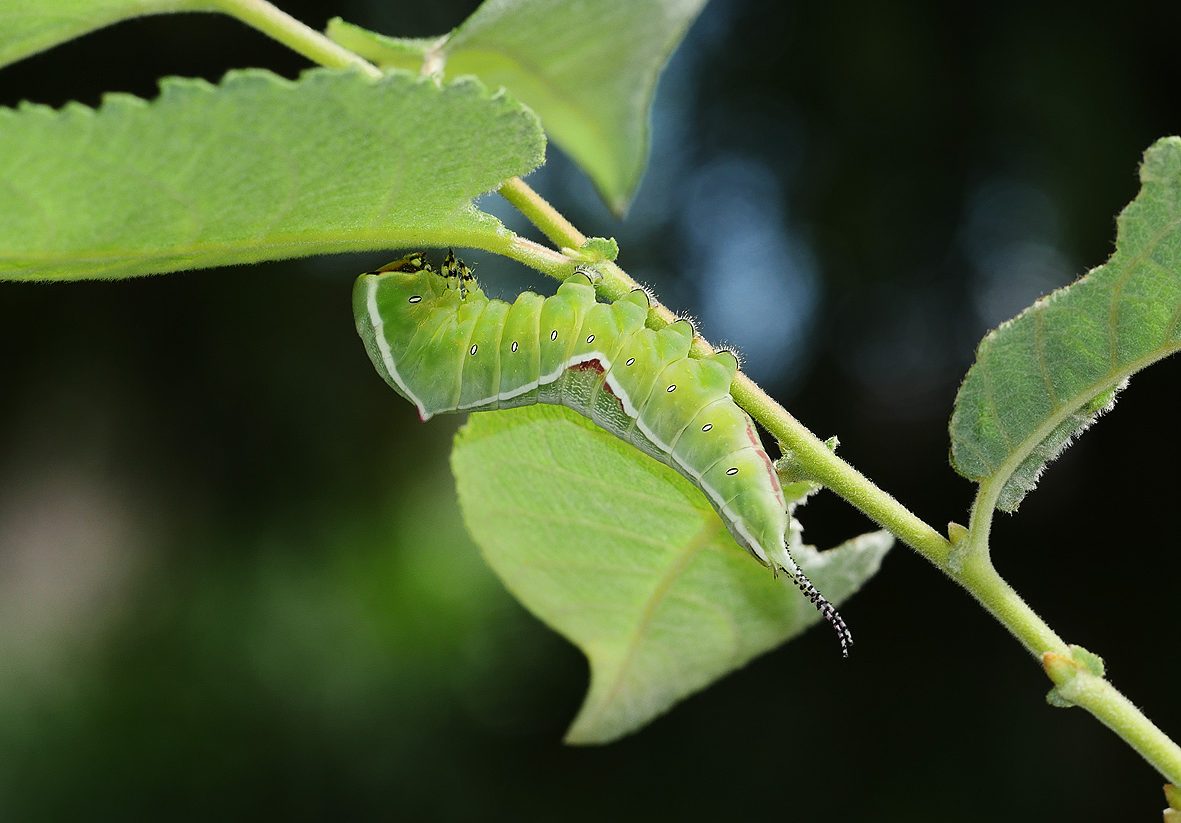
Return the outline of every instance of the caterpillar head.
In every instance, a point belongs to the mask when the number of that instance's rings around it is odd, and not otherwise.
[[[401,258],[383,266],[370,274],[375,274],[387,272],[398,272],[413,273],[425,271],[429,272],[433,271],[431,264],[426,260],[424,251],[417,251],[408,254]]]

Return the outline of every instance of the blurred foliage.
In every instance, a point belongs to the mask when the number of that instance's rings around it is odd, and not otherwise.
[[[1075,712],[1046,709],[1044,675],[968,598],[904,550],[842,611],[858,630],[856,657],[843,663],[822,631],[758,660],[629,739],[602,749],[564,749],[558,741],[585,688],[585,662],[509,600],[463,536],[445,461],[453,426],[438,420],[426,426],[374,376],[348,316],[352,278],[393,255],[334,258],[101,284],[3,285],[0,309],[0,815],[7,819],[275,817],[547,818],[777,816],[889,820],[1039,820],[1155,819],[1160,780],[1104,728]],[[1174,39],[1181,8],[1136,0],[1094,13],[1073,3],[1001,3],[974,10],[931,3],[786,4],[719,0],[707,7],[657,89],[652,163],[627,221],[616,222],[559,150],[531,181],[586,231],[619,239],[622,265],[751,355],[750,370],[820,435],[839,433],[845,457],[932,522],[963,516],[972,488],[947,467],[946,417],[975,345],[987,329],[1109,255],[1116,212],[1135,195],[1138,157],[1157,137],[1181,131]],[[1172,424],[1178,364],[1169,361],[1139,375],[1114,413],[1063,457],[1035,497],[993,529],[997,564],[1064,636],[1103,655],[1114,680],[1166,730],[1181,730],[1177,658],[1158,653],[1176,607],[1169,584],[1181,571],[1165,517],[1176,493],[1168,487],[1117,488],[1144,467],[1144,435]],[[124,23],[0,70],[0,102],[96,103],[105,90],[152,96],[166,73],[217,80],[230,67],[262,65],[294,77],[304,61],[242,26],[214,16],[179,16]],[[420,37],[449,29],[475,4],[351,2],[282,4],[313,26],[336,14],[375,30]],[[808,505],[808,541],[830,546],[867,527],[863,519],[823,493]],[[500,261],[485,260],[478,273],[498,289],[550,286]],[[1152,449],[1164,466],[1181,459],[1178,442],[1162,436]],[[1125,555],[1155,574],[1124,572]]]

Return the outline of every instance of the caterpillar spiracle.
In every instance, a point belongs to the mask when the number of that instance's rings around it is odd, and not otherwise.
[[[563,282],[550,298],[524,291],[511,304],[485,296],[468,267],[450,253],[437,273],[419,252],[360,276],[354,287],[353,305],[357,329],[379,374],[399,394],[414,404],[424,421],[439,413],[501,409],[540,403],[565,405],[685,476],[703,491],[737,542],[764,565],[786,573],[836,631],[845,657],[853,640],[841,616],[795,563],[784,541],[789,519],[778,477],[749,416],[731,398],[730,387],[739,365],[735,355],[724,350],[704,359],[688,355],[695,331],[684,319],[655,331],[645,326],[650,299],[638,289],[613,304],[598,303],[590,277],[579,271]]]

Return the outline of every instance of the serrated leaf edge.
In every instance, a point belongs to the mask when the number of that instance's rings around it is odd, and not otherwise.
[[[373,87],[412,80],[414,85],[445,93],[474,96],[498,105],[502,114],[509,113],[532,120],[538,136],[538,144],[527,169],[522,169],[519,174],[527,174],[544,163],[546,139],[537,116],[531,109],[517,101],[502,87],[492,91],[477,77],[465,76],[443,84],[408,71],[396,69],[374,79],[354,68],[309,67],[293,80],[260,68],[231,69],[216,84],[201,78],[170,76],[159,79],[157,96],[149,99],[122,92],[105,93],[94,107],[70,100],[58,108],[24,99],[14,107],[0,107],[0,125],[19,117],[37,117],[59,123],[83,120],[94,122],[107,118],[124,116],[126,112],[165,108],[187,97],[198,95],[213,98],[252,84],[261,84],[290,93],[327,80],[350,76]],[[317,244],[302,240],[288,244],[277,237],[257,254],[244,254],[240,259],[219,265],[244,264],[320,254],[370,250],[381,247],[386,236],[380,233],[357,233],[352,243]],[[491,221],[489,232],[500,237],[512,234],[498,220],[475,207],[474,201],[496,190],[498,185],[494,183],[465,202],[453,213],[476,215]],[[424,233],[416,241],[423,246],[445,246],[456,242],[454,235],[434,237],[432,233]],[[81,263],[104,263],[111,258],[121,261],[123,253],[117,250],[110,254],[75,258]],[[39,262],[43,257],[28,254],[19,258],[0,255],[0,261],[22,265]],[[129,276],[164,273],[208,267],[199,265],[162,268]],[[198,248],[204,253],[238,246],[208,243]],[[198,246],[170,253],[178,260],[189,259]],[[0,281],[37,278],[7,277],[0,272]],[[89,277],[97,277],[98,271],[89,273]],[[76,278],[50,278],[58,281]]]

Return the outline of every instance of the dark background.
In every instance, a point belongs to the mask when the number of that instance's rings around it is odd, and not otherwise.
[[[604,748],[568,749],[559,740],[586,687],[583,657],[510,600],[463,533],[445,461],[457,418],[424,425],[374,374],[353,329],[348,300],[354,274],[390,258],[388,252],[100,283],[0,285],[0,816],[14,820],[97,818],[573,819],[632,818],[832,820],[1158,820],[1161,778],[1088,715],[1046,707],[1047,680],[1013,640],[963,593],[903,546],[843,612],[858,633],[856,655],[844,663],[823,631],[763,657],[624,741]],[[677,53],[657,95],[652,163],[628,219],[614,220],[558,149],[532,181],[586,232],[618,237],[623,267],[747,354],[750,372],[820,435],[840,434],[843,455],[934,525],[965,519],[973,488],[948,467],[946,425],[957,385],[984,331],[1105,259],[1113,247],[1115,214],[1136,194],[1139,156],[1157,137],[1181,131],[1177,4],[1124,2],[1092,14],[1075,3],[993,3],[974,12],[947,4],[714,2]],[[1055,464],[1016,517],[1000,516],[993,546],[998,567],[1062,635],[1105,656],[1113,681],[1174,737],[1181,734],[1177,600],[1175,387],[1181,365],[1168,361],[1135,378],[1117,409]],[[104,90],[151,96],[161,75],[219,76],[234,66],[264,66],[294,76],[303,60],[228,18],[183,15],[123,23],[0,71],[0,102],[97,103]],[[458,23],[474,4],[366,2],[280,4],[317,28],[333,14],[398,35],[435,35]],[[862,517],[828,494],[803,511],[810,541],[826,547],[869,527]],[[496,289],[553,285],[487,258],[480,273]]]

